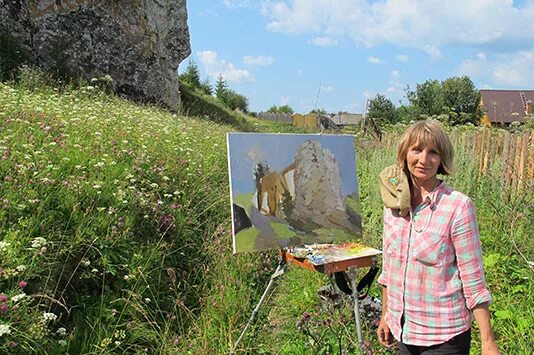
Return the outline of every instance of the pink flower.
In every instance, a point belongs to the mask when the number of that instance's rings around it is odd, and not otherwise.
[[[4,304],[0,304],[0,314],[3,314],[8,312],[9,308],[9,306],[7,304],[3,303]]]
[[[9,348],[10,347],[13,348],[17,346],[17,343],[13,341],[9,341],[7,344]]]
[[[20,281],[18,284],[19,287],[23,289],[24,288],[27,286],[27,282],[25,281]]]
[[[6,295],[2,294],[0,294],[0,303],[4,303],[8,301],[8,297]]]

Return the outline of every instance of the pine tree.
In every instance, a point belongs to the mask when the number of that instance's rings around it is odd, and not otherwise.
[[[227,104],[227,97],[228,89],[226,81],[223,78],[221,74],[219,74],[215,87],[215,94],[218,100],[219,100],[225,104]]]
[[[195,62],[191,59],[190,59],[186,68],[184,72],[180,76],[180,80],[187,83],[191,86],[196,89],[201,89],[201,87],[200,76],[198,67]]]

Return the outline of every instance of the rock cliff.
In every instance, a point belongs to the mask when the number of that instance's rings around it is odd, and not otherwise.
[[[112,76],[115,91],[135,100],[158,102],[175,109],[179,108],[179,86],[177,69],[180,62],[190,54],[189,33],[187,23],[186,0],[136,0],[126,1],[104,0],[0,0],[0,30],[19,42],[22,49],[29,54],[31,60],[40,66],[70,77],[83,77],[89,80],[107,75]]]
[[[312,229],[317,227],[332,228],[339,228],[354,232],[357,228],[351,222],[347,213],[345,203],[341,191],[341,179],[339,167],[332,152],[322,147],[319,142],[308,140],[298,148],[295,157],[295,170],[294,174],[295,192],[294,208],[290,217],[293,221],[297,221],[301,227]]]

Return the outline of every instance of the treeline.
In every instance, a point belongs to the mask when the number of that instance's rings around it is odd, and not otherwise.
[[[406,123],[418,118],[437,116],[440,120],[449,125],[478,124],[483,114],[480,105],[480,93],[468,76],[452,77],[442,81],[436,80],[428,80],[421,84],[417,84],[415,89],[406,88],[405,93],[408,104],[403,104],[397,107],[385,95],[379,94],[369,101],[367,116],[373,118],[379,125],[392,124],[399,122]]]
[[[244,96],[229,88],[226,81],[220,74],[214,87],[212,87],[208,78],[201,80],[198,67],[194,61],[190,59],[184,72],[180,76],[180,80],[181,84],[184,84],[197,91],[209,96],[214,96],[219,101],[231,110],[238,110],[244,113],[248,113],[248,99]]]

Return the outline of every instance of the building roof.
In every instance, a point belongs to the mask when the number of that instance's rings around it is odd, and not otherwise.
[[[339,125],[350,125],[359,124],[363,118],[363,114],[359,114],[353,113],[355,114],[347,113],[341,113],[343,114],[339,114],[331,115],[331,117],[332,121]]]
[[[480,90],[482,108],[484,112],[488,116],[490,123],[509,123],[517,121],[522,122],[525,120],[528,100],[532,103],[534,102],[534,90]]]

